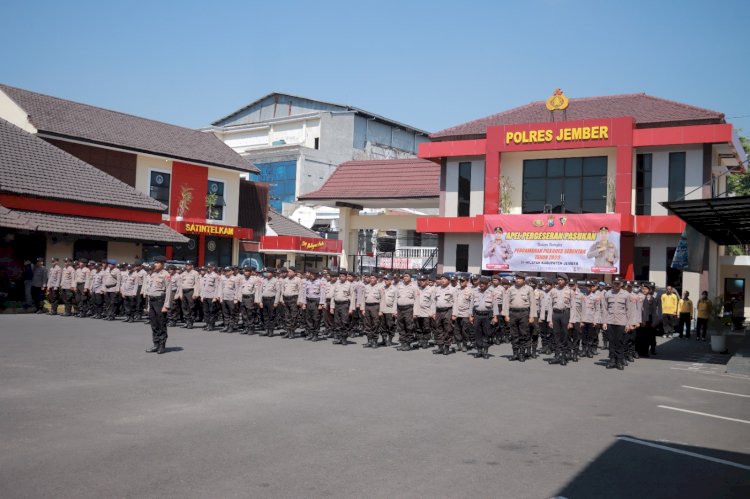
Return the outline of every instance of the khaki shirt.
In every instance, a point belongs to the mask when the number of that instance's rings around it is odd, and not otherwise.
[[[154,272],[150,275],[149,282],[148,297],[158,297],[165,296],[164,307],[170,308],[172,304],[173,294],[172,288],[170,284],[170,274],[164,269],[158,272]]]
[[[519,287],[515,285],[508,288],[503,304],[502,311],[503,316],[508,317],[511,309],[529,309],[529,318],[537,318],[536,299],[534,295],[533,290],[530,286],[524,284],[523,286]]]
[[[137,292],[137,274],[134,272],[128,272],[123,274],[122,282],[121,287],[121,293],[123,297],[127,297],[136,296]]]
[[[614,292],[614,290],[607,291],[604,295],[603,304],[603,314],[602,323],[609,325],[620,325],[625,326],[641,322],[635,319],[634,308],[634,303],[631,299],[630,293],[623,289],[618,292]]]
[[[570,309],[573,305],[573,292],[566,286],[562,288],[557,287],[553,287],[549,293],[549,299],[547,303],[548,309],[547,321],[550,321],[552,317],[552,313],[555,309],[559,310]]]
[[[79,284],[85,284],[87,280],[91,270],[87,267],[82,267],[84,268],[79,268],[75,269],[75,281],[76,285]]]
[[[335,311],[335,302],[342,302],[349,301],[349,310],[353,311],[355,307],[352,290],[352,283],[348,281],[340,282],[342,281],[337,281],[333,286],[333,298],[330,305],[330,311]]]
[[[235,281],[234,276],[227,276],[225,275],[220,277],[219,283],[218,296],[221,301],[239,301],[239,287],[236,280]]]
[[[255,303],[260,302],[260,279],[256,276],[250,276],[246,278],[243,275],[240,281],[240,296],[244,299],[248,298],[252,298]]]
[[[413,305],[416,303],[417,295],[417,287],[412,281],[408,285],[401,283],[397,286],[397,306],[402,306]]]
[[[471,316],[476,312],[490,312],[494,316],[499,315],[499,310],[498,303],[496,299],[496,294],[488,287],[483,293],[478,286],[472,290],[472,299]]]
[[[265,298],[274,297],[274,304],[278,303],[279,299],[278,299],[280,292],[280,287],[279,280],[274,277],[269,278],[271,279],[265,278],[262,279],[260,290],[261,295],[261,299]]]
[[[362,299],[359,305],[359,307],[363,312],[366,304],[376,304],[380,305],[382,301],[383,295],[382,291],[382,287],[377,284],[369,284],[365,285],[362,289]]]
[[[596,293],[590,293],[586,295],[581,294],[581,305],[580,310],[576,306],[571,316],[570,322],[574,323],[601,324],[602,316],[602,309],[601,304],[602,300],[600,295]]]
[[[473,312],[472,307],[474,291],[468,284],[466,288],[457,288],[456,290],[454,306],[452,315],[459,317],[469,317]]]
[[[439,309],[443,309],[450,308],[452,316],[456,300],[456,288],[449,285],[445,287],[439,286],[434,287],[435,305],[436,311]]]
[[[424,288],[417,286],[415,307],[414,308],[414,317],[432,317],[435,313],[435,296],[436,294],[434,286],[425,286]]]
[[[62,275],[62,268],[56,263],[49,271],[48,275],[47,288],[53,289],[61,287],[60,286]]]
[[[388,286],[383,285],[382,288],[380,312],[384,314],[395,314],[397,311],[397,307],[396,303],[397,297],[397,287],[392,284]]]
[[[71,289],[75,288],[75,269],[71,266],[66,266],[63,270],[60,285],[61,289]]]
[[[95,294],[100,294],[104,293],[104,289],[102,281],[103,279],[104,273],[103,269],[99,271],[92,272],[92,277],[91,292]]]
[[[220,276],[215,272],[209,272],[202,278],[201,287],[201,298],[206,299],[212,300],[219,297],[219,286]]]
[[[181,290],[195,290],[201,277],[199,272],[195,270],[186,271],[181,274],[181,278],[180,282]]]

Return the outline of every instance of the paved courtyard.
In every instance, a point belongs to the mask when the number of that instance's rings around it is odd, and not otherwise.
[[[440,497],[542,498],[559,497],[750,497],[750,378],[723,374],[726,357],[710,353],[708,344],[682,340],[661,340],[658,358],[638,360],[624,371],[606,370],[590,358],[561,368],[535,359],[522,364],[506,360],[510,346],[494,347],[490,360],[476,360],[461,352],[444,358],[426,351],[398,352],[392,348],[362,349],[361,340],[348,346],[170,328],[169,353],[160,356],[142,351],[151,344],[148,326],[66,318],[0,315],[0,498],[49,498]]]

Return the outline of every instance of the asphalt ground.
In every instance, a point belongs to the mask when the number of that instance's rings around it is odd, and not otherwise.
[[[170,328],[166,355],[143,353],[151,343],[148,325],[35,315],[2,315],[0,327],[0,498],[53,498],[418,497],[566,498],[750,497],[750,378],[722,374],[726,357],[710,353],[708,344],[685,340],[660,340],[657,358],[640,359],[622,372],[601,367],[602,356],[561,367],[533,359],[522,364],[508,361],[509,345],[491,347],[489,360],[475,359],[466,354],[432,355],[429,350],[398,352],[394,348],[362,349],[362,339],[347,345]]]

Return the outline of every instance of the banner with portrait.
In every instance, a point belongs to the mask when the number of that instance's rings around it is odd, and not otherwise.
[[[484,215],[484,223],[482,257],[482,269],[493,271],[558,272],[596,274],[618,274],[620,270],[620,216],[616,214],[532,214],[526,215]]]

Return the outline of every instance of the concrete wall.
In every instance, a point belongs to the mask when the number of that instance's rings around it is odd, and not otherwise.
[[[445,189],[445,202],[444,211],[441,216],[453,217],[457,216],[458,202],[458,186],[459,164],[463,162],[472,162],[471,179],[470,212],[470,216],[478,215],[483,213],[484,193],[484,170],[485,164],[483,155],[474,157],[454,158],[447,162],[446,168]]]
[[[142,248],[140,243],[113,241],[109,241],[107,247],[107,258],[116,260],[119,263],[125,262],[128,263],[132,263],[133,261],[142,257]]]
[[[51,268],[51,259],[55,257],[59,258],[62,265],[64,258],[73,258],[73,247],[74,241],[70,240],[63,240],[57,237],[57,242],[53,242],[53,237],[47,237],[46,255],[46,259],[49,267]]]
[[[459,244],[469,244],[469,264],[468,271],[477,274],[481,272],[482,235],[473,233],[446,233],[444,237],[444,250],[440,256],[444,272],[451,272],[456,271],[456,246]]]
[[[261,122],[276,119],[322,111],[341,111],[347,109],[343,107],[335,105],[298,97],[283,95],[279,95],[277,100],[274,95],[269,95],[251,106],[222,121],[218,122],[217,126],[241,125]]]
[[[685,193],[691,192],[703,184],[703,149],[702,145],[688,146],[649,148],[638,148],[636,154],[652,154],[652,180],[651,203],[651,215],[667,215],[669,211],[658,203],[668,201],[669,157],[669,152],[686,152]],[[698,199],[702,198],[702,191],[698,189],[684,199]],[[636,181],[636,174],[634,169],[633,174],[634,186]]]

